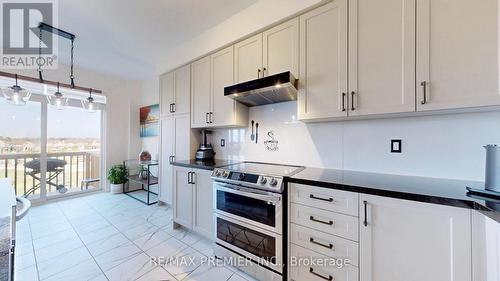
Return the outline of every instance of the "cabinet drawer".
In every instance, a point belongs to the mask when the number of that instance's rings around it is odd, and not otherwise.
[[[290,216],[291,222],[307,227],[335,235],[355,241],[358,241],[358,218],[346,215],[310,207],[292,203],[291,206]]]
[[[323,281],[327,280],[338,281],[359,281],[358,269],[357,267],[350,265],[341,266],[331,265],[328,257],[319,254],[301,247],[291,244],[290,272],[290,279],[296,281]],[[316,260],[316,264],[313,264],[311,260]],[[317,261],[327,261],[321,264]]]
[[[350,260],[352,265],[358,266],[358,243],[332,235],[308,228],[298,225],[292,223],[290,228],[291,238],[291,243],[295,244],[333,258],[345,258]]]
[[[358,194],[356,193],[319,187],[299,184],[290,184],[290,194],[291,202],[302,204],[308,206],[314,207],[345,214],[354,216],[358,216]]]

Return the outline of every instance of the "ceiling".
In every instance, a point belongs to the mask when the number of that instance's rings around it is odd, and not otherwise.
[[[193,38],[256,2],[255,0],[107,0],[59,0],[58,5],[58,27],[69,32],[76,34],[75,47],[75,68],[76,76],[79,67],[128,79],[144,79],[154,75],[160,57],[170,49],[181,43]],[[60,63],[69,63],[69,40],[59,40],[59,51]]]

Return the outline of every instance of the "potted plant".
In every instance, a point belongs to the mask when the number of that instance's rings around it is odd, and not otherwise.
[[[114,165],[108,172],[107,180],[108,179],[109,180],[111,193],[114,194],[122,193],[123,189],[123,184],[127,181],[126,177],[127,173],[126,168],[124,165]]]

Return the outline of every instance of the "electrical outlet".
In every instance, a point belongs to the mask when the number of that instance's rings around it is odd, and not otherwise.
[[[391,153],[402,153],[402,140],[400,139],[392,139],[391,142]]]
[[[221,147],[225,147],[225,139],[221,139],[220,144]]]

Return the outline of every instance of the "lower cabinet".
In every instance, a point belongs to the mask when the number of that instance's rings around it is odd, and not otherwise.
[[[360,281],[383,281],[394,280],[417,281],[441,281],[445,280],[460,281],[471,281],[471,211],[467,209],[368,195],[360,194]]]
[[[493,220],[476,211],[474,211],[472,215],[472,257],[473,263],[472,267],[473,273],[473,281],[496,281],[500,280],[500,223]]]
[[[173,217],[174,222],[209,238],[213,237],[213,198],[211,174],[212,172],[208,170],[195,169],[182,167],[174,167]]]

